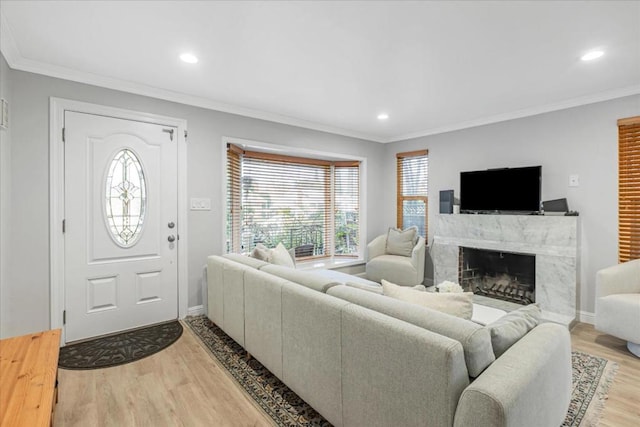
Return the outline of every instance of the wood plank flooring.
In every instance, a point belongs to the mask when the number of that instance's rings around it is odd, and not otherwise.
[[[271,420],[263,414],[198,342],[186,325],[183,336],[173,345],[157,354],[133,363],[111,368],[83,371],[59,370],[59,400],[55,415],[55,426],[271,426]],[[611,388],[600,425],[604,427],[625,427],[637,426],[640,419],[640,360],[627,352],[624,341],[595,331],[591,325],[580,323],[571,331],[573,349],[614,360],[619,364],[619,369]]]

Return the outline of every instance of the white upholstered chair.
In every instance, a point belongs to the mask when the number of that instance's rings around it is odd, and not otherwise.
[[[640,358],[640,259],[616,265],[599,271],[596,276],[595,329],[628,341],[627,346],[632,353]]]
[[[367,245],[366,270],[366,276],[368,280],[379,282],[383,279],[398,285],[407,286],[413,286],[422,284],[424,277],[425,253],[425,239],[422,237],[418,237],[417,242],[411,251],[410,256],[395,255],[387,253],[387,233],[377,237]]]

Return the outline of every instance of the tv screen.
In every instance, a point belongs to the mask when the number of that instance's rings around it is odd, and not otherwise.
[[[498,169],[493,169],[481,171],[461,172],[460,177],[460,211],[465,212],[524,212],[531,213],[540,211],[541,191],[541,166]]]

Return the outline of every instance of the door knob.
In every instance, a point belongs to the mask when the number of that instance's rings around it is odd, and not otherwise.
[[[168,241],[170,242],[174,242],[175,240],[175,236],[173,235],[169,235],[168,237]]]
[[[175,223],[173,222],[169,222],[168,224],[168,228],[173,229],[175,227]]]

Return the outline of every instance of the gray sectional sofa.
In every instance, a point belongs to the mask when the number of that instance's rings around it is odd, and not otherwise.
[[[496,359],[493,353],[488,329],[473,322],[342,284],[332,277],[270,264],[240,255],[210,256],[207,264],[208,296],[208,317],[302,398],[335,426],[509,426],[528,427],[560,426],[565,418],[571,394],[571,356],[569,332],[560,325],[546,323],[537,326]]]

